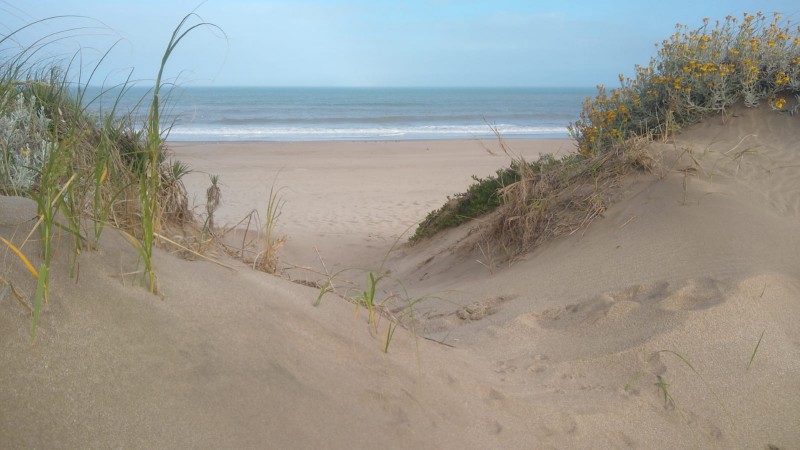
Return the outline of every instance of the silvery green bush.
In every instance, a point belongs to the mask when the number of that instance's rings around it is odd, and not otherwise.
[[[0,160],[0,190],[12,193],[29,190],[35,187],[39,179],[42,168],[48,159],[53,148],[54,144],[48,140],[50,121],[46,116],[42,106],[38,106],[35,96],[26,97],[23,92],[10,92],[6,96],[1,103],[6,106],[0,110],[0,152],[2,156]]]

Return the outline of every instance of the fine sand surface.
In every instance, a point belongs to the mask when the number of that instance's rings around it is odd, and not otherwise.
[[[586,230],[549,242],[510,264],[458,246],[469,226],[391,251],[384,267],[394,278],[379,285],[377,294],[397,316],[413,301],[416,334],[400,327],[386,355],[381,350],[389,321],[382,319],[376,337],[367,324],[365,311],[330,293],[315,307],[318,290],[252,270],[217,253],[233,270],[204,261],[187,261],[159,250],[154,258],[163,297],[149,295],[128,272],[136,270],[136,251],[112,229],[105,234],[100,250],[79,256],[79,280],[70,279],[63,252],[52,272],[50,303],[44,309],[35,347],[30,345],[27,311],[8,294],[0,302],[0,437],[4,447],[247,448],[769,448],[800,447],[800,119],[763,110],[736,110],[724,120],[716,118],[687,129],[668,143],[652,143],[648,152],[664,162],[661,173],[633,175],[621,185],[614,204]],[[466,189],[471,174],[486,175],[507,164],[506,156],[490,157],[483,145],[497,152],[496,142],[443,141],[439,142],[173,144],[177,156],[198,170],[221,175],[224,201],[217,222],[235,223],[252,208],[263,209],[276,173],[286,202],[278,229],[288,237],[281,261],[313,270],[290,269],[292,278],[321,283],[316,247],[330,270],[352,268],[337,279],[339,289],[363,288],[367,270],[376,270],[395,239],[451,194]],[[30,228],[35,209],[29,202],[0,197],[0,234],[19,243]],[[33,282],[12,254],[4,252],[2,277],[30,296]],[[569,141],[510,141],[511,148],[532,157],[540,151],[569,151]],[[198,172],[186,180],[199,205],[209,182]]]
[[[184,179],[199,213],[204,213],[205,193],[210,184],[209,174],[219,175],[224,201],[215,216],[216,224],[234,226],[255,209],[261,219],[265,217],[270,189],[274,188],[284,202],[277,232],[286,236],[286,262],[298,265],[318,267],[319,256],[332,261],[330,269],[365,266],[383,258],[398,238],[411,236],[417,225],[429,212],[442,206],[448,196],[464,191],[473,181],[472,176],[489,176],[508,164],[509,158],[496,140],[440,140],[428,141],[316,142],[178,143],[170,145],[176,158],[189,164],[195,171]],[[561,139],[507,140],[507,147],[520,154],[534,158],[540,153],[564,153],[576,148],[572,142]]]

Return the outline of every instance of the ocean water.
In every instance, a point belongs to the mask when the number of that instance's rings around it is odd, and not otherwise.
[[[506,138],[567,137],[567,124],[578,118],[583,100],[595,91],[588,88],[278,88],[256,87],[187,87],[175,89],[168,95],[164,118],[173,125],[167,139],[173,141],[300,141],[323,140],[402,140],[494,137],[490,127],[495,127]],[[146,88],[132,88],[118,106],[124,111],[133,110],[139,119],[145,117],[143,105],[135,106],[146,94]],[[112,93],[93,103],[92,108],[108,110],[115,97]]]

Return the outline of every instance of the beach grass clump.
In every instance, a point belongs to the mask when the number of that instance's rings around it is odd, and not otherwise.
[[[502,250],[502,257],[508,259],[531,249],[544,242],[563,235],[570,235],[586,227],[604,213],[614,188],[626,174],[638,170],[650,170],[654,167],[652,161],[644,150],[644,140],[629,140],[612,151],[599,155],[590,156],[574,153],[558,158],[547,155],[540,157],[539,164],[530,165],[520,156],[515,157],[516,166],[522,168],[519,181],[500,189],[502,204],[484,220],[472,244],[478,246],[485,244],[486,249]]]
[[[374,336],[380,336],[381,320],[385,318],[387,322],[386,331],[382,339],[381,349],[384,353],[388,353],[389,348],[398,326],[408,326],[413,335],[415,332],[414,324],[415,318],[415,305],[424,299],[422,298],[410,298],[402,282],[391,277],[388,272],[383,270],[383,262],[378,272],[368,271],[367,276],[367,282],[364,289],[349,299],[356,305],[355,314],[357,318],[360,307],[366,308],[368,316],[367,320],[370,331]],[[400,293],[389,292],[384,295],[380,295],[378,286],[390,279],[396,282],[401,289]],[[390,309],[389,305],[393,301],[400,304]],[[320,294],[324,294],[324,287]]]
[[[219,175],[214,174],[209,176],[210,185],[206,191],[206,218],[203,227],[203,235],[210,235],[214,233],[215,226],[214,217],[215,212],[219,207],[222,201],[222,191],[220,187]]]
[[[0,106],[0,135],[4,136],[0,144],[0,188],[4,194],[29,197],[37,204],[37,220],[28,236],[15,252],[22,256],[26,244],[34,233],[38,233],[41,256],[35,276],[37,285],[30,309],[32,316],[31,335],[35,336],[42,304],[48,301],[50,268],[55,248],[54,237],[62,232],[71,236],[75,255],[85,246],[85,234],[78,218],[82,203],[79,198],[82,192],[79,183],[83,177],[76,169],[80,167],[83,145],[79,128],[82,121],[76,120],[74,103],[66,98],[64,85],[58,77],[60,72],[52,70],[44,77],[39,73],[30,74],[24,79],[11,79],[7,73],[0,77],[0,90],[3,100]],[[5,70],[20,74],[19,68],[5,63],[0,66]],[[73,258],[70,265],[72,274],[75,266]]]
[[[145,265],[142,278],[152,292],[156,289],[152,260],[152,250],[165,223],[184,224],[192,219],[187,194],[181,178],[190,171],[185,164],[168,160],[164,139],[166,132],[161,126],[162,76],[165,64],[180,40],[197,27],[213,26],[201,21],[191,26],[188,22],[195,14],[185,16],[174,32],[164,55],[152,95],[149,114],[142,130],[134,130],[132,113],[118,113],[119,98],[129,89],[130,76],[122,85],[115,86],[119,93],[111,112],[100,117],[90,112],[91,102],[98,100],[84,97],[93,79],[81,80],[82,69],[71,65],[80,59],[80,49],[63,71],[53,60],[36,61],[36,56],[47,44],[57,41],[57,33],[47,35],[27,47],[20,47],[15,34],[43,22],[58,21],[58,17],[38,21],[0,37],[0,194],[28,197],[37,203],[37,219],[24,241],[18,245],[3,237],[4,246],[15,253],[36,279],[36,292],[29,307],[33,319],[32,334],[34,338],[42,302],[47,302],[49,274],[58,236],[71,236],[72,251],[68,253],[71,275],[76,275],[77,256],[85,249],[92,249],[99,241],[105,226],[110,225],[120,230],[139,252]],[[42,255],[36,259],[24,248],[33,241]],[[29,238],[38,233],[38,242]]]
[[[776,13],[770,18],[760,12],[754,15],[745,13],[741,20],[731,16],[722,21],[703,20],[703,25],[695,29],[679,24],[674,34],[662,42],[656,55],[646,67],[636,66],[634,78],[620,76],[621,86],[610,91],[599,85],[596,97],[585,100],[579,120],[570,125],[571,135],[577,140],[579,151],[588,156],[608,151],[621,142],[635,136],[665,138],[682,127],[696,122],[710,114],[723,113],[734,104],[741,103],[750,108],[766,103],[774,110],[797,113],[800,96],[800,28]]]
[[[186,163],[179,160],[171,160],[166,163],[161,163],[161,177],[158,202],[161,211],[161,215],[167,222],[182,225],[189,223],[193,221],[193,215],[188,200],[188,192],[183,182],[183,178],[193,171]]]
[[[497,170],[496,175],[483,178],[472,176],[475,181],[464,193],[457,194],[451,198],[440,208],[429,213],[425,220],[419,225],[410,240],[413,242],[433,235],[445,229],[455,227],[495,211],[507,202],[512,192],[526,179],[568,180],[581,162],[587,158],[577,154],[570,154],[559,158],[549,154],[541,155],[536,161],[528,161],[521,157],[513,155],[501,138],[500,145],[511,159],[509,167]]]
[[[407,229],[394,242],[386,253],[378,268],[369,270],[350,268],[343,269],[334,273],[329,272],[321,256],[320,260],[327,280],[323,283],[315,283],[314,287],[319,288],[319,293],[313,305],[316,307],[320,305],[324,296],[330,292],[356,305],[353,317],[358,318],[359,312],[362,308],[367,310],[367,322],[370,333],[374,338],[382,334],[380,330],[382,320],[386,319],[386,331],[382,338],[381,348],[384,353],[388,353],[389,348],[398,326],[408,328],[416,337],[416,305],[426,299],[426,297],[411,297],[402,281],[392,276],[391,271],[386,268],[387,261],[406,233]],[[366,282],[363,286],[356,283],[348,282],[342,278],[343,273],[354,270],[363,271],[366,276]],[[391,283],[397,292],[384,289],[387,283]],[[350,287],[343,290],[336,286],[341,283]]]
[[[267,204],[267,208],[262,229],[262,248],[254,260],[253,265],[254,269],[273,274],[277,273],[279,269],[278,265],[279,263],[278,252],[285,242],[285,237],[277,234],[277,225],[279,221],[285,201],[281,194],[281,189],[275,189],[274,182],[268,195]]]

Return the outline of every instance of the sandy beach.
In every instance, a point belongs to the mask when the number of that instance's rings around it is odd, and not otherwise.
[[[214,219],[222,227],[239,224],[254,209],[264,218],[270,190],[274,187],[284,202],[277,232],[286,236],[285,260],[296,265],[318,266],[319,258],[315,249],[336,268],[363,267],[382,259],[398,238],[403,242],[414,233],[416,226],[429,212],[442,206],[448,197],[464,191],[473,181],[472,176],[486,177],[509,164],[509,160],[497,140],[469,140],[322,142],[175,143],[170,145],[176,158],[189,164],[194,171],[183,179],[199,212],[204,214],[205,196],[211,174],[219,175],[224,199]],[[574,143],[565,139],[515,140],[507,140],[508,147],[515,153],[533,159],[541,153],[561,154],[574,150]]]
[[[151,448],[644,448],[796,448],[800,441],[800,262],[800,128],[797,117],[744,109],[685,129],[670,142],[650,144],[648,151],[663,164],[658,172],[630,175],[606,213],[583,231],[554,240],[513,261],[493,261],[478,250],[457,247],[471,224],[410,246],[404,240],[427,213],[470,185],[471,175],[486,176],[509,163],[496,141],[305,142],[301,143],[171,143],[174,156],[194,168],[184,183],[201,213],[210,174],[220,175],[223,199],[216,223],[234,225],[254,209],[263,214],[273,184],[285,201],[277,230],[287,238],[280,255],[287,277],[259,273],[219,251],[211,255],[231,268],[201,260],[187,261],[165,248],[154,256],[162,297],[149,295],[129,273],[137,269],[137,253],[118,232],[106,232],[100,250],[79,255],[79,279],[70,279],[64,257],[52,269],[52,293],[31,348],[29,313],[9,297],[0,302],[0,440],[5,448],[100,447]],[[320,271],[342,271],[340,289],[364,289],[367,271],[376,271],[396,240],[401,244],[387,256],[384,268],[391,276],[376,291],[396,316],[413,307],[415,322],[394,332],[388,353],[383,353],[389,319],[370,327],[364,310],[329,292],[314,306],[320,290],[286,280],[323,281]],[[31,227],[36,205],[1,198],[0,233],[19,242]],[[509,140],[511,149],[532,159],[541,152],[563,153],[574,149],[568,140]],[[3,278],[26,280],[24,267],[5,263]]]

